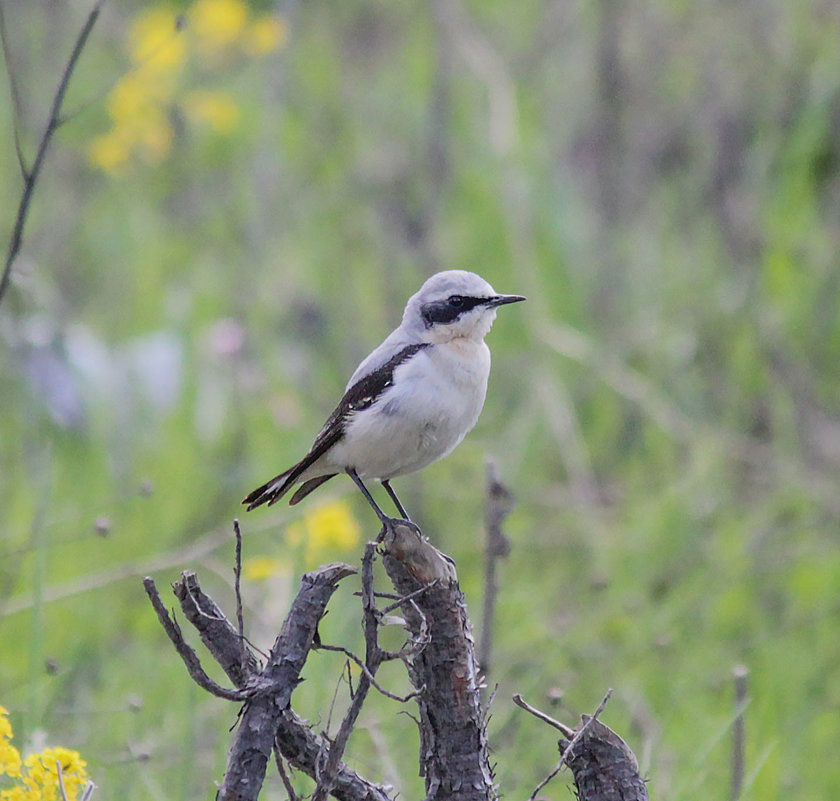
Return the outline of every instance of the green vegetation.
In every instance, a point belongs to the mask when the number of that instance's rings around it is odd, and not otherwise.
[[[490,730],[504,796],[523,799],[557,759],[551,733],[508,700],[515,691],[570,724],[615,688],[603,719],[633,746],[657,800],[729,799],[734,664],[749,667],[745,799],[814,801],[839,797],[840,587],[840,17],[828,0],[684,3],[405,2],[264,3],[206,0],[173,6],[188,22],[181,32],[150,3],[107,3],[69,88],[67,111],[37,189],[22,252],[0,313],[0,694],[24,756],[49,744],[79,751],[102,798],[207,799],[221,773],[235,707],[195,689],[154,618],[139,579],[151,572],[162,587],[186,567],[232,612],[232,525],[242,497],[305,450],[358,362],[397,322],[406,298],[436,268],[466,267],[530,301],[501,316],[490,336],[494,365],[487,406],[476,430],[450,458],[395,485],[427,534],[454,557],[476,622],[481,600],[484,459],[492,456],[519,502],[507,525],[514,549],[503,569],[492,683],[499,683]],[[315,560],[355,560],[376,522],[349,482],[336,479],[302,505],[243,515],[248,635],[263,649],[271,644],[299,574]],[[30,159],[56,85],[88,6],[80,2],[3,4],[12,66],[22,100],[19,127],[23,151]],[[403,798],[421,798],[415,726],[393,701],[372,697],[348,749],[356,767],[377,779],[399,782]],[[294,705],[323,729],[343,663],[338,653],[311,657]],[[5,243],[20,193],[11,96],[3,76],[0,218]],[[359,646],[358,607],[350,580],[336,596],[321,633],[323,641]],[[379,678],[398,692],[407,684],[397,665],[387,665]],[[207,44],[215,23],[232,35]],[[568,791],[556,781],[545,793],[562,799]]]

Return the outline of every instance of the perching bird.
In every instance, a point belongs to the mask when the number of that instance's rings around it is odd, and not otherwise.
[[[493,324],[498,306],[525,300],[521,295],[498,295],[488,282],[473,272],[453,270],[436,273],[408,300],[401,323],[356,369],[341,400],[320,431],[306,457],[249,494],[243,501],[249,511],[263,504],[274,504],[295,485],[300,485],[289,500],[292,506],[338,473],[349,473],[384,524],[389,519],[368,492],[362,478],[379,479],[404,519],[410,520],[390,483],[391,479],[423,468],[449,454],[475,425],[484,404],[490,366],[490,352],[484,339]]]

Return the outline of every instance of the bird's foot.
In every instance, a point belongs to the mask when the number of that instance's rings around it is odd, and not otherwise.
[[[382,527],[377,537],[376,542],[381,544],[385,541],[386,537],[393,538],[395,534],[395,530],[397,526],[408,528],[419,539],[423,540],[423,535],[421,529],[413,521],[402,518],[396,518],[384,517],[381,519]]]

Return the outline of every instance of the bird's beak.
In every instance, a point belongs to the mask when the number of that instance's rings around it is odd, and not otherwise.
[[[515,295],[497,295],[490,298],[487,305],[491,307],[496,307],[507,304],[514,303],[526,300],[525,296]]]

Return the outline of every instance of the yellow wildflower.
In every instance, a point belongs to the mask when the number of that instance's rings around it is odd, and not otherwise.
[[[288,574],[289,570],[289,566],[287,562],[283,560],[266,556],[256,556],[250,558],[243,562],[242,569],[242,575],[248,581],[256,582],[263,581],[274,576]]]
[[[208,124],[215,132],[222,134],[231,134],[237,126],[239,118],[239,109],[231,97],[227,94],[222,92],[205,90],[190,92],[184,99],[184,109],[188,117],[196,122]]]
[[[243,0],[196,0],[188,11],[192,30],[197,40],[197,47],[206,54],[215,55],[234,44],[243,32],[247,23],[248,9]]]
[[[107,104],[109,115],[117,126],[133,126],[143,123],[148,114],[159,108],[162,103],[170,96],[172,87],[167,82],[158,80],[142,70],[124,76],[109,93]]]
[[[29,787],[25,785],[18,785],[9,789],[0,792],[0,801],[41,801],[42,794],[39,788]]]
[[[282,46],[285,42],[287,33],[285,24],[275,16],[265,15],[254,21],[245,32],[244,48],[247,53],[254,56],[260,56],[269,53]]]
[[[59,763],[67,801],[76,801],[79,790],[87,784],[86,763],[76,751],[60,747],[49,748],[27,757],[22,764],[19,752],[11,743],[13,733],[6,709],[0,705],[0,775],[5,774],[18,781],[14,786],[0,791],[0,801],[59,801],[61,796],[58,769]]]
[[[0,706],[0,775],[6,774],[11,777],[20,777],[22,764],[19,752],[10,742],[13,736],[11,724],[8,718],[8,710],[4,707]]]
[[[89,146],[88,151],[89,159],[94,165],[107,172],[114,174],[120,173],[127,165],[131,154],[130,149],[124,139],[117,130],[113,130],[94,139]]]
[[[136,64],[157,72],[169,72],[177,70],[186,60],[186,47],[184,38],[179,29],[178,18],[175,12],[168,6],[160,6],[147,9],[139,13],[130,26],[129,35],[129,48],[132,61]]]
[[[139,154],[146,162],[155,163],[163,159],[170,151],[174,137],[174,132],[163,110],[158,107],[149,112],[143,124],[136,129],[135,134]]]
[[[40,795],[33,796],[44,801],[58,801],[60,794],[57,765],[61,764],[62,778],[68,801],[75,801],[79,790],[87,784],[86,763],[76,751],[60,747],[53,747],[29,756],[24,762],[27,774],[24,778],[25,785],[32,790],[40,790]]]
[[[336,551],[345,551],[355,546],[360,540],[361,530],[348,503],[342,500],[337,500],[316,508],[305,515],[304,520],[307,535],[305,560],[308,565],[313,565],[320,561],[324,555]]]

